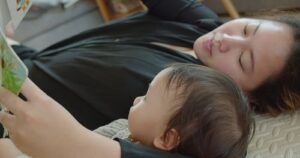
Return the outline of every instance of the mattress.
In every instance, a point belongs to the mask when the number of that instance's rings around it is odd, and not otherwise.
[[[248,148],[248,153],[246,158],[300,158],[300,109],[297,112],[279,115],[278,117],[271,117],[267,115],[255,115],[256,128],[254,136]]]

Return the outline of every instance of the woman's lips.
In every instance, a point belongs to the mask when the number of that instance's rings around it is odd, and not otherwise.
[[[212,53],[213,41],[214,40],[210,39],[205,41],[203,47],[204,45],[204,48],[209,54],[211,57]]]

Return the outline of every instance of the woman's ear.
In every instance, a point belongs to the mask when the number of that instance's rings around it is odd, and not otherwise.
[[[178,132],[177,133],[176,129],[172,128],[171,130],[167,131],[167,133],[165,135],[158,137],[155,138],[153,142],[154,147],[155,147],[162,150],[169,151],[177,147],[180,142],[180,138]]]

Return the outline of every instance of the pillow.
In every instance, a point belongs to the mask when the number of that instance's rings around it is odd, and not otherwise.
[[[254,136],[250,143],[248,149],[248,153],[246,158],[300,158],[300,110],[293,113],[282,114],[276,117],[275,118],[267,115],[255,115],[256,128]]]

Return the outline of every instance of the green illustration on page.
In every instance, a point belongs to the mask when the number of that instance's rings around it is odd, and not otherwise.
[[[20,93],[22,85],[26,79],[28,75],[28,71],[26,67],[13,50],[8,44],[5,39],[5,37],[1,31],[0,32],[0,66],[0,80],[1,86],[9,90],[13,93],[17,95]],[[1,110],[5,110],[1,105]],[[5,135],[7,135],[7,132],[5,132]]]

